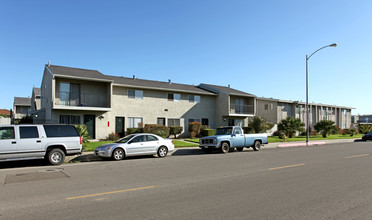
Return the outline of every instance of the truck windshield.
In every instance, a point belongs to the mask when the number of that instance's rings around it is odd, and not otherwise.
[[[230,127],[226,128],[217,128],[216,134],[214,135],[227,135],[232,134],[232,128]]]

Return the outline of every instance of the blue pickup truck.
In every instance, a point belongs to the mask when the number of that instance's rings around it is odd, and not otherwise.
[[[254,151],[260,150],[262,144],[268,144],[268,139],[266,134],[244,134],[243,129],[237,126],[230,126],[228,127],[223,127],[217,128],[216,134],[214,136],[210,136],[202,138],[200,138],[199,143],[199,147],[206,152],[210,152],[214,149],[219,149],[223,153],[227,153],[235,149],[235,148],[239,151],[243,151],[244,147],[252,147]]]

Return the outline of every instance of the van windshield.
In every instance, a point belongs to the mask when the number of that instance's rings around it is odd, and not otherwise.
[[[226,128],[217,128],[216,134],[214,135],[228,135],[232,134],[232,127],[228,127]]]

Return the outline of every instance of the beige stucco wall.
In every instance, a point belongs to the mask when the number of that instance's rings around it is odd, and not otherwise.
[[[260,116],[264,118],[270,123],[274,124],[278,123],[277,110],[278,108],[277,103],[279,102],[272,100],[274,101],[269,100],[265,100],[257,99],[256,110],[256,115]],[[273,108],[271,109],[265,109],[265,105],[272,105]]]
[[[215,116],[216,101],[214,96],[200,95],[201,99],[201,103],[190,103],[189,98],[187,93],[181,93],[181,100],[178,102],[168,101],[168,92],[155,90],[142,89],[143,93],[143,99],[138,99],[128,98],[128,89],[133,89],[119,86],[114,86],[112,96],[112,110],[104,113],[102,113],[103,119],[96,119],[97,123],[97,138],[105,138],[110,133],[115,132],[115,117],[125,117],[125,131],[129,124],[129,117],[139,117],[143,118],[143,124],[156,124],[158,118],[166,118],[166,125],[168,125],[168,119],[180,119],[181,126],[182,126],[186,132],[188,128],[188,119],[199,119],[208,118],[210,128],[216,127]],[[109,121],[110,126],[107,126]]]

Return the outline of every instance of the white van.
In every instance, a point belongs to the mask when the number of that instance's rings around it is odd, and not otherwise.
[[[59,165],[63,163],[66,155],[72,155],[81,153],[82,149],[82,139],[74,125],[37,125],[31,124],[29,125],[0,125],[0,161],[35,159],[45,158],[51,165]]]

